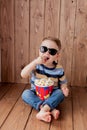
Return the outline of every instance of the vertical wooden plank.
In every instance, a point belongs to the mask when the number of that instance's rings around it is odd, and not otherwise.
[[[0,83],[1,81],[1,45],[2,41],[1,34],[1,0],[0,3]]]
[[[9,0],[9,3],[8,0],[1,0],[0,2],[1,6],[0,4],[1,10],[0,8],[1,12],[1,23],[0,21],[1,25],[0,23],[1,29],[1,43],[2,41],[1,46],[1,68],[2,72],[1,73],[2,77],[2,81],[5,82],[14,82],[14,0]]]
[[[21,69],[23,69],[23,68],[29,61],[29,0],[15,0],[15,82],[26,82],[26,80],[25,79],[21,79],[20,72],[21,74]]]
[[[51,1],[47,0],[46,0],[45,7],[45,29],[44,34],[47,38],[47,36],[58,37],[59,35],[59,24],[60,10],[60,0],[49,0]]]
[[[87,1],[85,0],[81,1],[83,0],[78,1],[80,0],[77,0],[77,7],[76,14],[75,29],[74,47],[73,54],[73,59],[72,74],[72,85],[75,86],[87,86],[87,70],[86,72],[87,68],[87,32],[86,34],[87,30]]]
[[[30,61],[34,59],[38,56],[39,48],[39,46],[41,42],[43,37],[44,25],[44,0],[31,0],[30,3],[30,51],[29,49],[30,55]]]
[[[0,83],[1,81],[1,0],[0,2]]]
[[[61,62],[65,70],[65,71],[69,84],[71,83],[71,73],[72,61],[73,49],[73,45],[74,29],[75,14],[76,6],[76,0],[68,0],[64,1],[66,0],[61,0],[61,11],[60,26],[60,38],[62,45],[61,60]]]
[[[0,83],[1,81],[1,40],[0,42]]]
[[[86,130],[87,128],[87,122],[86,124],[87,118],[87,99],[86,101],[87,97],[87,88],[83,88],[81,87],[77,89],[78,88],[72,87],[73,102],[73,118],[74,130]]]

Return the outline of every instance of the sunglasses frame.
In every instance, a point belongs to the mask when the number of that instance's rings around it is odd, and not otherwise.
[[[50,55],[54,56],[55,55],[58,53],[59,53],[59,51],[53,48],[49,48],[45,46],[40,46],[40,52],[43,53],[47,52],[48,51]],[[42,49],[43,49],[43,50],[42,51]]]

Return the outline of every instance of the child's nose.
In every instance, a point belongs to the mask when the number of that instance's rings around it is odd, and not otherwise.
[[[49,53],[49,49],[45,54],[50,55]]]

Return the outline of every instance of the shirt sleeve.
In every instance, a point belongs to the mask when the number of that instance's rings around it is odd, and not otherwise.
[[[67,80],[65,75],[64,75],[60,78],[59,79],[60,85],[63,84],[67,84]]]
[[[59,81],[59,85],[66,84],[67,84],[67,81],[64,70],[62,66],[58,65],[57,67],[59,71],[59,76],[58,77]]]

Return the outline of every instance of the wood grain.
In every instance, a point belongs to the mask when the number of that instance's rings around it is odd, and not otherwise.
[[[58,107],[61,113],[57,121],[52,118],[52,121],[49,123],[44,122],[37,119],[36,118],[37,111],[36,110],[31,108],[29,105],[22,101],[21,96],[22,92],[30,87],[30,85],[20,84],[0,84],[0,95],[3,95],[1,96],[0,97],[0,130],[58,130],[80,130],[85,130],[87,129],[87,125],[86,121],[87,117],[87,100],[86,102],[87,96],[87,87],[79,87],[79,90],[78,87],[71,87],[71,92],[70,94]]]
[[[29,48],[30,56],[30,61],[31,61],[37,57],[38,56],[39,48],[40,45],[43,38],[44,23],[44,0],[36,0],[38,1],[34,0],[32,1],[30,1],[30,10],[31,8],[30,15],[30,50]]]
[[[72,2],[71,0],[69,1],[70,0],[63,1],[65,0],[61,1],[61,7],[60,22],[60,38],[62,46],[61,57],[61,63],[63,66],[65,70],[66,76],[68,80],[68,83],[71,84],[71,75],[72,77],[71,73],[72,69],[71,71],[72,67],[71,69],[72,65],[72,61],[73,49],[73,45],[74,29],[75,16],[76,4],[76,0],[75,0]]]
[[[0,101],[6,93],[7,93],[11,86],[12,85],[8,84],[3,83],[5,84],[0,83]]]
[[[44,130],[49,130],[50,123],[47,123],[36,119],[36,117],[37,111],[33,109],[32,113],[31,114],[26,127],[25,130],[35,130],[33,129],[37,130],[41,130],[39,129]],[[35,123],[34,124],[34,122],[35,122]]]
[[[11,87],[10,85],[10,88],[8,92],[9,93],[6,93],[3,97],[3,98],[0,102],[0,107],[1,105],[0,110],[0,127],[2,125],[5,120],[6,116],[7,118],[10,112],[11,112],[12,108],[15,104],[23,90],[25,86],[26,85],[19,84],[15,84]]]
[[[60,18],[60,0],[49,0],[51,1],[46,1],[45,6],[45,29],[44,33],[45,37],[50,36],[55,37],[59,37],[59,32],[60,26],[59,28]]]
[[[31,107],[30,107],[23,102],[21,98],[20,98],[14,108],[10,115],[4,124],[4,127],[3,125],[2,130],[6,130],[8,127],[8,130],[14,129],[15,130],[24,130],[26,123],[28,119],[28,117],[31,111]],[[10,126],[9,124],[10,122]]]
[[[1,81],[1,45],[2,41],[1,34],[1,0],[0,3],[0,83]]]
[[[1,40],[0,42],[0,83],[1,81]]]
[[[73,85],[76,86],[87,86],[87,70],[86,72],[87,68],[87,32],[86,34],[87,26],[87,1],[85,0],[81,1],[77,0],[76,18],[75,23],[75,35],[74,40],[73,55],[72,73],[72,87]]]
[[[28,81],[26,79],[22,79],[20,75],[21,71],[26,64],[28,64],[29,60],[29,0],[26,1],[22,0],[15,0],[15,82],[24,82]]]
[[[85,0],[65,0],[67,1],[61,0],[8,0],[0,0],[0,76],[0,81],[4,82],[29,83],[28,79],[22,79],[20,75],[21,71],[25,65],[26,65],[38,56],[38,53],[39,47],[43,38],[48,36],[57,37],[61,40],[62,46],[61,55],[59,60],[63,66],[64,68],[67,79],[70,86],[83,86],[83,87],[87,86],[87,53],[87,32],[86,34],[87,28],[87,1]]]
[[[1,72],[2,82],[14,82],[14,2],[15,1],[11,0],[8,2],[8,0],[1,0],[0,2],[1,6],[0,4],[1,10],[0,8],[1,13],[0,11],[1,17],[0,23],[1,29],[1,35],[0,33],[1,37]]]
[[[87,117],[87,111],[86,113],[87,107],[87,100],[86,102],[87,94],[87,88],[72,88],[73,102],[73,117],[74,129],[77,130],[81,129],[82,130],[86,130],[87,129],[87,125],[85,121],[86,121]]]

